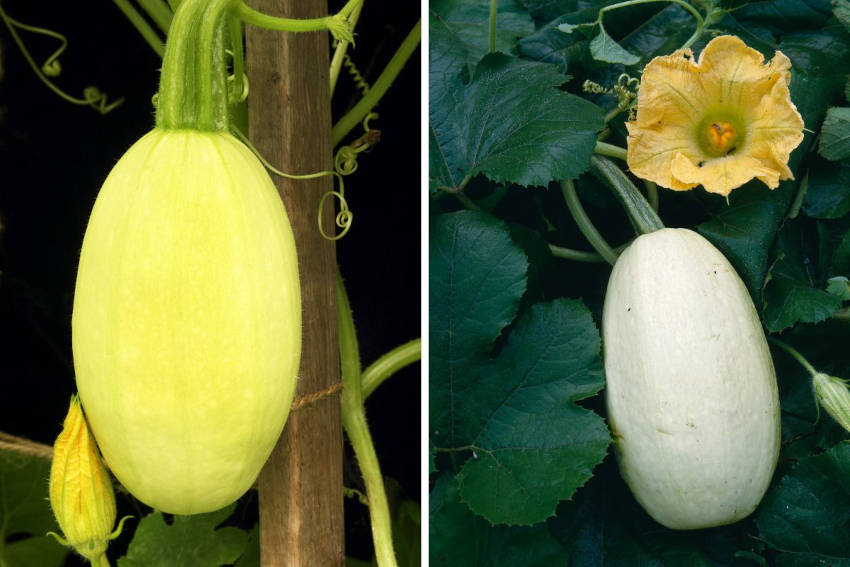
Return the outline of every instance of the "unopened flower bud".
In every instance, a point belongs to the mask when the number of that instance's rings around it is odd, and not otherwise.
[[[814,388],[818,402],[827,412],[830,416],[834,419],[846,430],[850,433],[850,391],[845,380],[819,372],[813,375]]]
[[[49,485],[49,495],[54,514],[68,544],[93,563],[105,554],[116,517],[116,504],[111,480],[101,459],[94,439],[89,430],[78,398],[73,396],[63,428],[55,443]]]

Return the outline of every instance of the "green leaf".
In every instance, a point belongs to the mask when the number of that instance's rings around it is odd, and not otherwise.
[[[832,8],[835,16],[850,32],[850,0],[832,0]]]
[[[634,65],[640,61],[640,57],[633,54],[626,50],[611,38],[600,23],[598,35],[590,42],[590,48],[592,56],[597,60],[610,63],[618,63],[626,65]]]
[[[770,271],[764,291],[764,323],[769,331],[776,332],[793,325],[797,322],[816,323],[824,320],[841,307],[841,300],[819,288],[814,279],[815,263],[813,259],[815,252],[810,237],[805,229],[803,219],[796,219],[788,222],[780,232],[776,247],[777,259]]]
[[[22,454],[12,451],[0,450],[0,564],[10,567],[60,567],[70,549],[62,546],[54,538],[44,536],[49,531],[61,533],[52,513],[48,499],[48,484],[50,461],[42,457]],[[8,541],[12,535],[14,541]]]
[[[822,454],[803,459],[768,492],[760,508],[756,521],[762,538],[779,552],[779,565],[850,565],[850,445],[842,443]]]
[[[589,22],[587,23],[574,24],[566,23],[562,23],[557,26],[557,29],[565,33],[570,34],[577,29],[585,29],[593,27],[599,24],[595,22]]]
[[[850,107],[833,107],[828,110],[822,128],[819,149],[819,153],[824,157],[831,160],[840,160],[850,157]]]
[[[490,526],[486,521],[472,513],[467,506],[460,501],[456,481],[443,474],[437,480],[429,498],[430,511],[429,518],[429,564],[433,566],[460,567],[549,567],[567,564],[568,558],[566,552],[550,535],[544,524],[531,527]]]
[[[435,138],[430,150],[438,154],[444,165],[431,171],[445,186],[456,187],[464,179],[483,172],[492,181],[545,186],[552,180],[576,177],[588,168],[596,140],[596,132],[603,127],[602,111],[590,102],[557,89],[566,78],[550,65],[524,61],[500,54],[487,55],[478,65],[470,84],[451,87],[440,100],[432,100],[430,108],[430,125]]]
[[[512,241],[504,224],[487,214],[465,211],[436,217],[431,227],[429,289],[430,301],[429,318],[430,340],[430,409],[431,444],[444,447],[458,445],[453,386],[455,379],[471,379],[463,374],[473,369],[484,360],[504,327],[514,318],[520,300],[526,289],[527,260],[521,249]]]
[[[850,301],[850,280],[845,276],[835,276],[827,280],[827,286],[826,290],[829,294],[837,296],[843,301]]]
[[[260,556],[259,533],[259,524],[256,524],[248,533],[248,538],[244,553],[235,564],[235,567],[260,567]]]
[[[793,182],[781,182],[779,188],[772,192],[760,183],[752,182],[732,192],[729,199],[729,205],[721,204],[712,219],[699,225],[697,230],[727,256],[746,285],[756,305],[760,304],[762,284],[768,265],[769,252],[777,230],[793,197],[795,188]]]
[[[599,335],[588,311],[579,301],[563,299],[535,305],[516,322],[497,358],[489,358],[495,340],[510,321],[524,289],[527,265],[524,255],[510,239],[503,223],[477,213],[459,213],[438,218],[431,229],[431,441],[441,450],[462,450],[467,459],[458,476],[462,497],[471,509],[493,523],[534,524],[551,515],[558,501],[567,498],[591,476],[593,467],[601,461],[610,439],[603,421],[595,414],[574,404],[602,388]]]
[[[215,528],[230,516],[235,508],[235,503],[225,508],[211,513],[187,516],[175,515],[171,524],[167,524],[161,512],[154,512],[144,517],[137,527],[126,556],[119,559],[118,567],[216,567],[231,564],[242,555],[248,542],[248,534],[243,530],[233,527]]]
[[[810,167],[807,177],[808,183],[802,210],[810,217],[824,219],[838,218],[850,211],[850,162],[842,162],[834,163],[818,160]]]
[[[436,49],[443,54],[448,48],[456,52],[456,58],[471,68],[485,55],[489,52],[489,2],[477,0],[434,0],[429,4],[430,16],[430,49]],[[534,25],[530,15],[518,0],[499,0],[496,24],[496,50],[505,53],[514,53],[517,39],[534,32]]]

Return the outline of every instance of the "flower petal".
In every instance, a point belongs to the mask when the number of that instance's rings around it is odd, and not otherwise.
[[[761,180],[771,188],[778,186],[779,171],[764,166],[760,160],[751,156],[741,153],[710,159],[703,162],[695,162],[681,154],[676,154],[671,163],[671,174],[682,183],[701,184],[709,192],[726,196],[734,189],[743,185],[755,177]]]
[[[707,96],[699,77],[700,71],[694,60],[694,56],[690,49],[676,50],[673,54],[654,58],[644,68],[637,100],[638,113],[636,120],[641,126],[660,122],[680,125],[692,124],[707,103]]]
[[[764,96],[768,95],[776,83],[783,83],[787,86],[790,79],[790,61],[782,52],[777,52],[771,62],[765,66],[763,55],[758,51],[749,47],[737,36],[720,36],[709,42],[701,54],[699,64],[704,74],[705,85],[710,97],[715,104],[735,107],[743,111],[755,107]]]
[[[671,172],[670,163],[674,156],[681,153],[692,159],[699,159],[698,150],[691,141],[687,131],[689,127],[666,125],[662,125],[655,128],[642,128],[632,123],[625,123],[629,133],[628,142],[627,163],[630,170],[639,177],[650,180],[663,187],[675,190],[687,190],[695,187],[698,183],[684,183],[674,177]]]

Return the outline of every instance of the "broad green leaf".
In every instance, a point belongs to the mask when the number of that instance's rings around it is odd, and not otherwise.
[[[574,178],[587,169],[596,141],[596,133],[603,125],[601,110],[590,102],[557,89],[566,78],[550,65],[524,61],[500,54],[487,55],[477,66],[471,82],[448,90],[440,101],[432,101],[430,109],[430,124],[436,143],[431,145],[431,152],[437,152],[443,165],[430,175],[446,176],[439,181],[450,187],[456,187],[461,180],[483,172],[492,181],[544,186],[556,179]]]
[[[434,0],[429,4],[430,18],[430,48],[443,52],[449,49],[456,51],[455,57],[471,68],[485,55],[489,52],[489,2],[477,0]],[[507,53],[515,52],[516,39],[534,32],[534,26],[530,15],[518,0],[500,0],[497,7],[498,11],[496,22],[496,51]]]
[[[761,537],[780,553],[781,565],[805,565],[804,560],[816,560],[808,565],[850,565],[850,445],[841,443],[822,454],[800,460],[796,466],[771,488],[759,509],[756,521]]]
[[[447,475],[442,475],[437,480],[429,498],[430,512],[429,516],[430,528],[429,562],[431,566],[466,567],[547,567],[567,565],[568,559],[566,552],[550,535],[544,524],[531,527],[492,526],[471,512],[467,506],[460,501],[456,481]]]
[[[769,252],[776,233],[794,195],[795,184],[789,181],[780,183],[779,189],[771,191],[761,183],[753,182],[733,191],[729,199],[729,205],[720,204],[712,219],[699,225],[698,232],[707,238],[729,259],[748,288],[755,303],[760,304],[762,283],[768,267]]]
[[[837,19],[850,31],[850,0],[832,0],[832,6],[833,12]]]
[[[634,65],[640,61],[640,57],[629,52],[611,38],[606,31],[604,27],[600,24],[599,32],[590,43],[590,48],[592,56],[597,60],[610,63],[618,63],[626,65]]]
[[[118,567],[217,567],[231,564],[242,555],[248,542],[248,534],[243,530],[233,527],[215,528],[229,517],[235,508],[235,503],[225,508],[211,513],[186,516],[175,515],[171,524],[167,524],[161,512],[154,512],[144,517],[139,523],[125,557],[119,558]]]
[[[6,450],[0,450],[0,565],[11,567],[58,567],[63,565],[65,556],[71,551],[50,537],[46,537],[47,532],[61,533],[54,519],[48,499],[48,482],[50,461],[42,457],[22,454]]]
[[[473,380],[467,373],[477,368],[487,357],[502,329],[514,318],[520,299],[525,292],[528,263],[524,253],[511,239],[505,225],[487,214],[466,211],[436,217],[430,228],[429,294],[430,298],[429,320],[430,338],[430,440],[435,447],[452,447],[460,444],[456,426],[462,414],[463,400],[455,398],[459,393],[454,386]]]
[[[677,4],[669,4],[641,25],[623,37],[619,42],[628,52],[640,54],[645,61],[649,61],[652,57],[669,54],[681,47],[694,31],[696,26],[695,20],[689,12]]]
[[[819,147],[819,153],[826,158],[832,160],[841,160],[850,157],[850,107],[833,107],[828,110],[822,129]]]
[[[494,523],[527,524],[539,522],[551,515],[558,500],[567,498],[590,477],[593,466],[602,460],[610,439],[601,418],[573,404],[596,393],[602,386],[598,333],[587,309],[580,302],[563,299],[533,306],[514,326],[496,360],[489,357],[495,340],[512,318],[525,286],[527,262],[502,223],[480,213],[465,212],[438,217],[432,226],[430,291],[431,295],[431,442],[440,450],[468,449],[459,454],[467,459],[458,476],[463,500],[476,512]]]
[[[840,219],[830,220],[821,220],[817,221],[818,233],[818,271],[819,279],[823,280],[834,276],[845,275],[850,276],[850,219],[846,216]]]
[[[602,418],[574,403],[598,392],[604,385],[599,357],[600,341],[589,311],[579,301],[560,299],[550,303],[536,304],[517,322],[497,360],[481,371],[481,379],[469,385],[471,401],[463,409],[468,418],[468,429],[462,432],[461,444],[472,446],[473,458],[467,460],[459,473],[461,497],[476,512],[494,523],[533,524],[550,516],[559,500],[567,499],[591,477],[593,467],[603,460],[610,438]]]
[[[837,276],[828,279],[826,291],[830,294],[838,297],[843,301],[850,301],[850,280],[845,276]]]
[[[733,12],[734,16],[739,20],[748,23],[756,22],[760,25],[769,27],[774,32],[779,32],[811,28],[819,28],[824,25],[831,15],[831,8],[829,0],[760,0],[745,3]]]
[[[256,524],[248,533],[248,538],[244,553],[235,564],[235,567],[260,567],[260,556],[259,533],[259,524]]]
[[[850,162],[842,162],[834,163],[818,160],[809,168],[807,188],[803,205],[803,210],[809,217],[824,219],[838,218],[850,212]]]
[[[841,300],[823,290],[814,279],[816,277],[814,256],[816,252],[802,218],[786,222],[779,235],[777,246],[777,259],[770,271],[764,291],[764,323],[769,331],[776,332],[793,325],[797,322],[816,323],[824,320],[841,307]]]

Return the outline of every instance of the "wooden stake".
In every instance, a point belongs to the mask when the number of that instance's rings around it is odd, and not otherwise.
[[[266,567],[335,567],[344,565],[344,538],[342,480],[342,435],[339,392],[290,413],[282,436],[259,478],[261,566]],[[250,79],[250,136],[257,149],[274,165],[287,173],[302,174],[332,169],[331,119],[329,85],[329,38],[327,32],[295,33],[269,31],[247,26],[247,72]],[[339,381],[338,351],[334,287],[336,264],[334,244],[321,236],[317,227],[318,202],[322,195],[333,188],[331,178],[292,181],[276,177],[276,183],[284,201],[295,234],[302,290],[303,348],[296,398],[327,389]],[[327,15],[325,0],[251,0],[251,7],[271,15],[293,18],[309,18]],[[325,207],[325,231],[332,235],[333,206]]]

